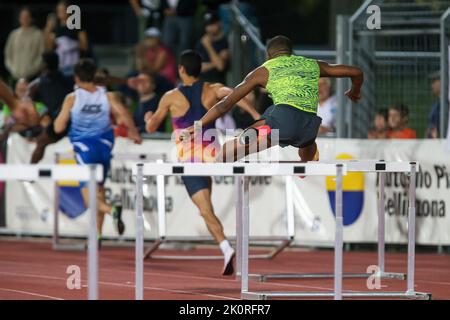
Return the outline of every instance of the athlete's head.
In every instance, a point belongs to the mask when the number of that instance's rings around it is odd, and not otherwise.
[[[192,50],[185,50],[181,55],[179,61],[179,65],[178,69],[180,77],[183,81],[183,78],[190,77],[198,78],[201,72],[202,59],[198,53]]]
[[[292,41],[288,38],[284,36],[279,35],[272,38],[267,42],[266,50],[268,59],[271,59],[281,55],[292,55],[293,51],[293,46]]]
[[[81,59],[75,66],[75,81],[77,84],[82,83],[91,83],[95,80],[94,79],[97,69],[95,62],[91,59]]]

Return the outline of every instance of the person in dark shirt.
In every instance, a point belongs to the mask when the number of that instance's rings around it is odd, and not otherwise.
[[[214,12],[210,12],[205,15],[204,19],[205,25],[205,34],[197,45],[196,49],[202,58],[202,72],[200,77],[203,81],[225,83],[225,77],[230,57],[228,41],[222,29],[222,24],[218,15]]]
[[[69,6],[69,1],[62,0],[58,2],[56,9],[56,18],[54,14],[50,14],[48,18],[44,33],[46,37],[47,47],[47,51],[56,51],[59,57],[59,68],[63,73],[65,75],[73,75],[74,67],[80,58],[90,57],[92,53],[90,49],[88,37],[86,31],[81,29],[69,29],[66,24],[69,17],[67,10]]]
[[[53,122],[57,116],[67,94],[73,91],[74,84],[73,77],[65,76],[58,70],[59,62],[59,58],[57,54],[52,52],[43,55],[45,70],[41,76],[30,84],[30,94],[33,98],[43,102],[46,106],[51,120],[50,124],[46,128],[37,138],[37,144],[31,159],[31,163],[36,163],[40,161],[44,155],[47,145],[57,142],[66,136],[66,132],[60,134],[56,134],[53,129]]]
[[[156,86],[155,80],[151,74],[147,73],[141,73],[136,77],[128,79],[128,83],[129,87],[137,91],[139,96],[139,102],[133,116],[135,124],[138,129],[140,133],[146,132],[145,114],[148,112],[152,112],[154,113],[157,109],[160,100],[160,96],[155,92]],[[156,131],[161,132],[165,132],[165,124],[163,121]]]

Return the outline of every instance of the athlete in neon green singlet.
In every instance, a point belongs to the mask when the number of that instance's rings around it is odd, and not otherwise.
[[[269,41],[266,48],[268,61],[248,74],[241,84],[236,87],[233,92],[209,110],[201,120],[203,125],[207,125],[229,111],[236,103],[248,94],[257,86],[266,88],[274,101],[274,105],[268,108],[258,121],[249,128],[257,128],[263,126],[269,126],[271,130],[277,129],[279,133],[279,146],[284,147],[290,145],[299,149],[299,155],[302,162],[318,160],[318,152],[315,140],[317,136],[321,120],[316,114],[318,102],[318,82],[320,77],[349,77],[352,82],[352,87],[344,94],[355,103],[361,99],[360,90],[363,83],[363,74],[360,68],[344,65],[331,65],[325,62],[294,56],[292,42],[285,36],[276,36]],[[238,138],[228,142],[224,146],[218,161],[235,161],[252,152],[259,151],[273,145],[269,135],[267,144],[260,144],[260,138],[248,144],[243,144]],[[193,133],[193,128],[189,128],[188,132]]]

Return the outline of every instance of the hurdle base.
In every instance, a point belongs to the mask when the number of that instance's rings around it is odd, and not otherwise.
[[[334,278],[334,274],[324,273],[297,274],[293,273],[294,274],[249,274],[249,280],[260,282],[267,282],[271,280],[298,279],[330,279]],[[402,273],[383,272],[378,276],[382,279],[387,279],[406,280],[406,275]],[[370,273],[344,273],[342,278],[367,278],[375,275]],[[240,277],[240,275],[237,276]]]
[[[154,244],[147,249],[144,254],[144,259],[176,260],[223,260],[223,255],[155,255],[154,252],[156,252],[163,243],[174,243],[178,242],[195,243],[213,242],[212,238],[203,238],[199,237],[195,238],[188,238],[176,237],[170,238],[164,237],[156,240]],[[274,258],[292,243],[294,237],[256,237],[251,240],[256,242],[267,241],[280,241],[282,242],[267,253],[261,254],[250,254],[249,259],[259,259],[270,260]],[[230,240],[233,244],[236,240],[236,237],[230,237]]]
[[[87,244],[85,243],[64,244],[60,243],[55,243],[52,245],[52,249],[55,251],[86,251],[87,249]]]
[[[291,299],[300,298],[334,298],[334,292],[281,292],[259,291],[252,292],[248,291],[246,292],[241,292],[241,298],[248,300],[268,300],[272,298],[293,298]],[[402,298],[406,299],[427,300],[432,300],[432,295],[428,293],[416,292],[347,292],[345,291],[341,293],[343,298]]]

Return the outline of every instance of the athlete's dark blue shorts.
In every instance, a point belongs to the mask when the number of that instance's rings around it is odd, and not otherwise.
[[[109,171],[111,162],[112,155],[112,151],[114,144],[114,140],[113,135],[112,137],[98,138],[87,138],[72,142],[75,154],[76,160],[78,164],[98,164],[102,166],[103,170],[103,181],[100,183],[103,185],[105,181]],[[84,187],[85,183],[80,183],[80,187]]]
[[[304,148],[314,143],[316,139],[322,119],[314,113],[307,112],[286,104],[280,104],[269,107],[260,118],[265,120],[265,124],[269,126],[272,130],[271,135],[273,135],[273,130],[279,129],[279,145],[282,147],[291,146],[299,148]]]
[[[205,189],[209,189],[211,187],[211,183],[212,181],[210,177],[202,176],[182,176],[181,178],[187,190],[190,197],[194,196],[193,195],[201,190]]]

